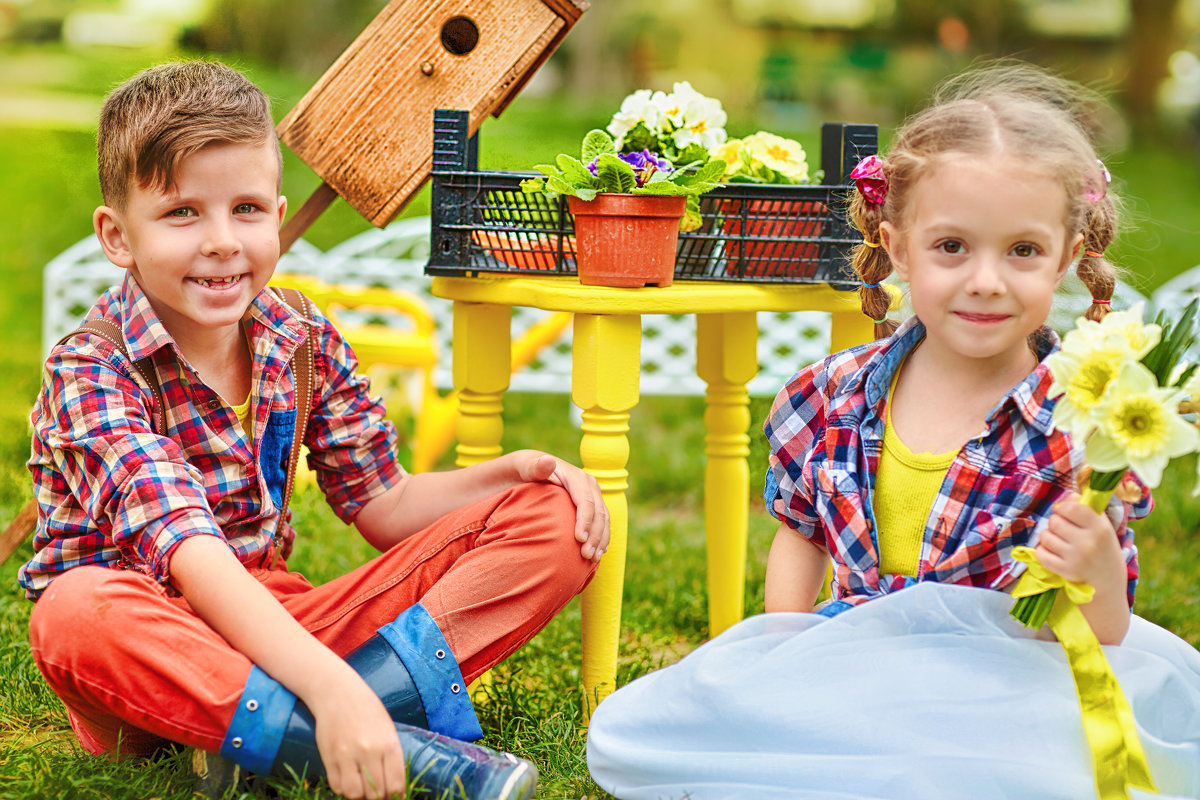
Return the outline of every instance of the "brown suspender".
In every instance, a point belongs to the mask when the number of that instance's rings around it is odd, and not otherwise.
[[[310,326],[308,334],[293,356],[292,363],[296,403],[296,415],[292,445],[289,455],[289,463],[282,498],[280,513],[281,521],[288,507],[294,484],[300,450],[303,443],[313,403],[314,355],[315,348],[314,341],[316,333]],[[292,288],[275,287],[285,303],[303,314],[305,319],[312,319],[313,315],[309,301],[300,291]]]
[[[299,455],[313,404],[314,352],[315,331],[309,326],[308,334],[293,354],[292,363],[296,402],[296,418],[280,512],[281,521],[287,511],[294,484]],[[30,532],[30,525],[36,525],[37,505],[35,499],[29,501],[0,535],[0,564],[5,561]],[[155,433],[166,437],[167,427],[164,402],[156,370],[149,356],[133,362],[134,367],[152,390],[156,407],[152,412]],[[84,323],[76,330],[59,340],[59,345],[81,332],[90,332],[103,338],[130,358],[120,326],[110,320],[99,318]],[[285,304],[301,312],[306,319],[313,318],[312,308],[307,298],[297,289],[274,287],[277,293]]]

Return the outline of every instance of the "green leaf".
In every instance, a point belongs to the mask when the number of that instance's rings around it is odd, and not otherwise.
[[[581,147],[581,161],[586,164],[603,154],[617,154],[613,139],[604,130],[594,129],[584,136]]]
[[[691,187],[680,185],[669,181],[650,182],[636,189],[631,193],[638,194],[669,195],[669,196],[690,195],[694,193]]]
[[[701,164],[709,162],[710,158],[709,152],[701,145],[697,143],[692,143],[678,153],[677,160],[682,163],[694,162]]]
[[[560,170],[553,166],[549,165],[537,165],[534,169],[540,172],[548,178],[557,178],[565,180],[565,176]]]
[[[680,232],[688,232],[696,230],[702,227],[703,219],[700,210],[698,201],[696,195],[689,195],[686,202],[684,215],[681,220],[680,227]]]
[[[590,188],[596,186],[596,179],[582,162],[566,154],[560,154],[556,160],[564,178],[571,183],[582,188]]]
[[[657,136],[648,129],[644,122],[638,122],[630,131],[626,132],[622,138],[622,152],[628,153],[639,152],[645,149],[662,154],[662,148]]]
[[[632,193],[636,186],[636,178],[632,167],[613,154],[605,153],[598,156],[597,166],[599,189],[604,192],[621,193]]]
[[[599,190],[592,188],[580,188],[576,190],[575,196],[576,196],[582,200],[587,201],[594,200]]]
[[[711,159],[700,167],[695,174],[694,179],[697,182],[710,183],[716,183],[720,182],[726,169],[726,162],[720,159]]]
[[[532,194],[539,193],[545,193],[545,180],[541,178],[529,179],[521,181],[520,186],[523,192]]]
[[[564,195],[578,196],[579,189],[560,177],[555,176],[547,178],[547,186],[548,190],[557,194]]]

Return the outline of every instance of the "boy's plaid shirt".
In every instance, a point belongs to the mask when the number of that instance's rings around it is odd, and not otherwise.
[[[872,498],[874,477],[880,457],[888,391],[895,370],[926,333],[914,316],[888,339],[837,353],[800,371],[778,394],[764,427],[771,448],[764,492],[767,509],[784,523],[830,551],[834,566],[833,598],[836,611],[923,580],[1001,589],[1016,579],[1025,568],[1010,555],[1014,546],[1034,544],[1056,501],[1074,488],[1074,474],[1082,462],[1082,454],[1072,450],[1069,436],[1052,428],[1051,417],[1055,401],[1046,398],[1052,380],[1043,358],[1057,348],[1057,337],[1050,333],[1038,367],[999,402],[986,419],[987,428],[958,451],[932,507],[915,577],[880,573]],[[1116,527],[1126,559],[1130,605],[1138,573],[1136,550],[1127,519],[1145,517],[1153,505],[1147,491],[1143,500],[1132,506],[1124,504]]]
[[[18,578],[30,599],[36,599],[55,576],[73,567],[90,564],[143,571],[166,583],[173,549],[188,535],[212,535],[224,538],[243,564],[259,564],[272,555],[272,540],[278,530],[285,558],[296,533],[278,514],[279,476],[290,447],[295,404],[290,358],[313,324],[317,326],[313,407],[305,440],[319,485],[337,515],[348,523],[367,501],[398,481],[403,472],[395,458],[396,433],[379,400],[368,396],[366,378],[356,374],[357,359],[338,331],[319,311],[310,322],[266,290],[257,295],[243,321],[253,353],[252,406],[255,434],[253,446],[246,439],[233,411],[184,360],[136,281],[128,275],[122,287],[105,292],[87,318],[105,317],[122,326],[132,361],[153,354],[166,407],[169,438],[157,436],[152,418],[155,399],[127,358],[101,337],[86,332],[53,349],[45,365],[41,393],[32,413],[33,445],[29,465],[41,514],[32,559],[21,568]],[[276,476],[270,486],[264,474]]]

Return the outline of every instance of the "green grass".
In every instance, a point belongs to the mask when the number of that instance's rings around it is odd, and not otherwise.
[[[0,393],[0,525],[7,523],[29,495],[27,414],[39,381],[41,266],[90,231],[90,213],[98,201],[90,130],[73,124],[31,127],[0,126],[0,162],[6,190],[0,194],[0,281],[0,319],[6,339],[0,358],[6,392]],[[699,398],[646,398],[633,412],[631,423],[630,533],[618,680],[624,682],[675,659],[707,637],[702,499],[703,403]],[[26,631],[31,607],[14,582],[17,566],[32,553],[28,543],[0,569],[0,792],[0,798],[190,798],[188,767],[180,753],[115,762],[82,755],[69,731],[60,703],[48,690],[29,657]],[[573,603],[532,642],[498,669],[479,711],[488,744],[532,758],[542,771],[542,798],[604,796],[588,777],[583,757],[578,603]],[[1193,462],[1173,466],[1158,497],[1158,510],[1138,527],[1143,574],[1137,611],[1200,645],[1200,536],[1200,505],[1190,495],[1196,468]],[[1115,253],[1143,276],[1147,290],[1200,260],[1192,255],[1200,211],[1197,176],[1179,169],[1180,154],[1151,150],[1110,160],[1141,220]],[[482,162],[490,168],[524,168],[575,148],[583,130],[606,122],[603,113],[565,109],[555,101],[524,98],[483,129]],[[146,65],[145,57],[113,52],[96,59],[51,49],[0,55],[0,77],[47,92],[70,92],[98,98],[119,80]],[[341,574],[372,556],[370,548],[332,516],[315,490],[302,490],[295,499],[296,523],[302,534],[292,565],[317,583]],[[568,402],[562,395],[514,395],[506,397],[506,448],[533,446],[567,455],[577,452],[579,434],[568,422]],[[774,523],[763,511],[751,512],[746,604],[748,614],[761,610],[763,570]],[[325,249],[368,227],[355,212],[339,201],[310,229],[309,240]],[[274,98],[278,116],[292,106],[315,77],[279,75],[243,64]],[[285,191],[296,209],[319,180],[289,154],[285,169]],[[766,443],[752,430],[752,498],[760,493]],[[274,785],[281,798],[327,798],[330,794],[285,782]],[[421,214],[428,209],[428,191],[420,193],[404,213]],[[765,413],[766,400],[755,398],[751,413],[756,426]]]

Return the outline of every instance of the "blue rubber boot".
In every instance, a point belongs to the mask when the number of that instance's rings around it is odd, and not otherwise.
[[[416,604],[403,612],[392,622],[384,626],[344,658],[383,701],[393,720],[465,741],[475,741],[483,736],[458,665],[441,631],[423,606]]]
[[[426,800],[525,800],[533,796],[537,782],[537,769],[530,761],[401,723],[394,722],[404,753],[409,784],[408,797]],[[310,710],[289,691],[256,667],[252,668],[237,709],[221,747],[220,754],[252,773],[285,776],[292,774],[310,779],[324,777],[325,771],[315,742],[315,724]]]

